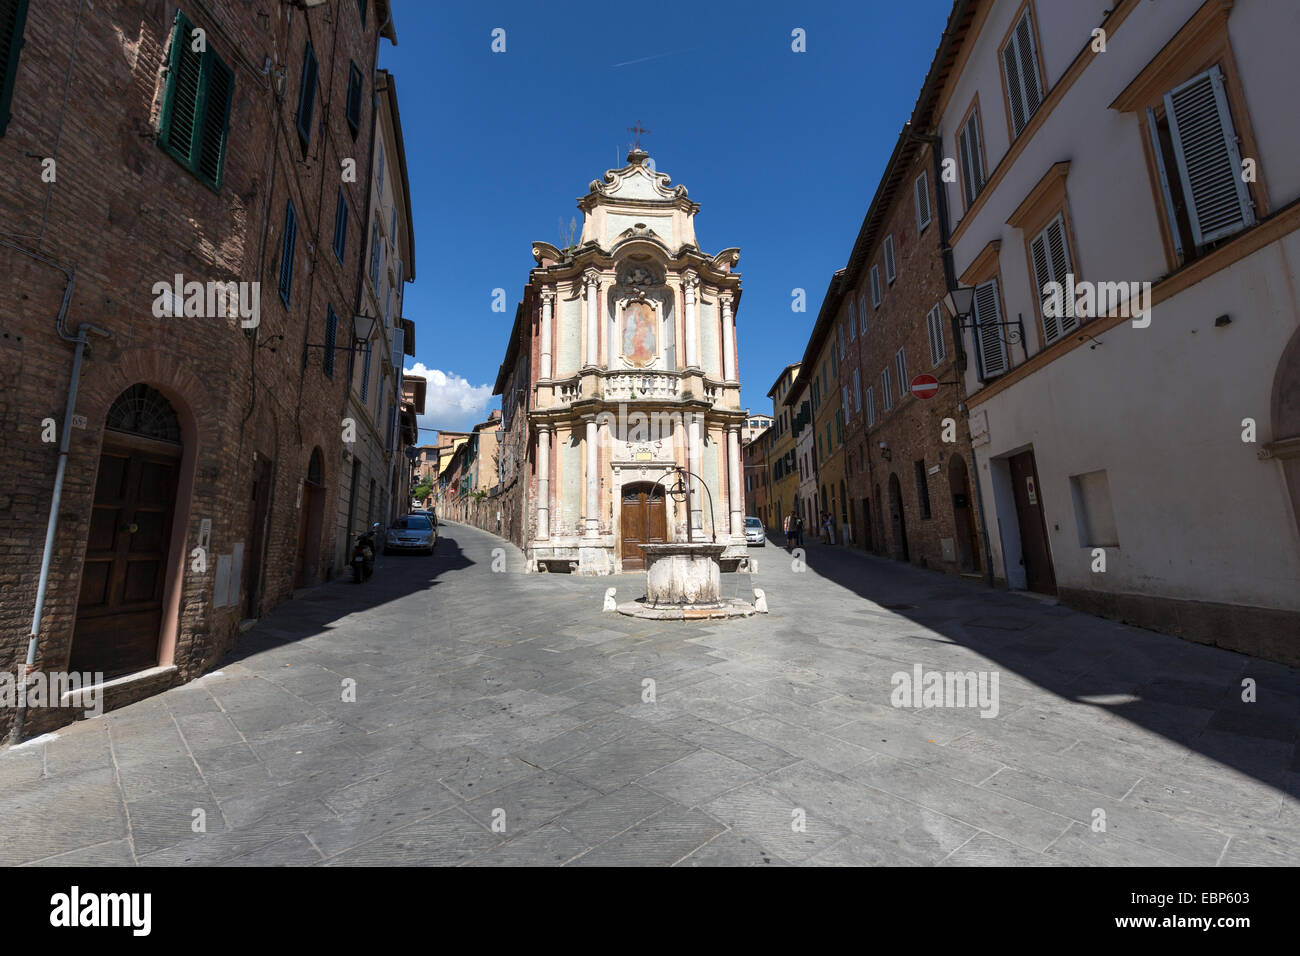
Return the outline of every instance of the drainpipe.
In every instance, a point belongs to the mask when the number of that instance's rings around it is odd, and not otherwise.
[[[940,248],[947,290],[957,289],[953,251],[950,244],[950,232],[946,190],[942,176],[942,138],[936,134],[923,134],[914,131],[908,134],[913,139],[926,143],[931,146],[933,173],[937,202]],[[991,552],[980,483],[978,462],[972,445],[971,471],[973,490],[976,502],[975,512],[984,555],[985,578],[986,586],[994,586]],[[958,318],[953,316],[950,321],[954,341],[957,347],[957,366],[964,381],[964,371],[967,364],[964,343]],[[963,383],[960,393],[964,399],[964,387]],[[969,414],[967,410],[968,430],[969,436]],[[965,410],[965,402],[960,403]]]
[[[71,376],[63,420],[57,468],[51,501],[32,625],[24,666],[20,678],[24,688],[36,661],[41,620],[44,608],[58,524],[58,515],[61,502],[72,428],[71,423],[75,408],[82,360],[87,342],[86,337],[88,332],[109,336],[105,331],[84,323],[77,330]],[[20,695],[10,741],[15,744],[21,741],[25,715],[26,692]],[[61,322],[71,296],[73,278],[70,277],[59,316]]]

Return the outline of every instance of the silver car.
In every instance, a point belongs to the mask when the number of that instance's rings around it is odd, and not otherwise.
[[[766,531],[761,519],[757,517],[750,516],[745,518],[745,523],[744,532],[747,545],[753,545],[766,546]]]
[[[430,555],[434,553],[437,540],[436,528],[427,516],[415,514],[410,514],[395,520],[388,529],[384,544],[384,554],[388,555],[395,551],[420,551]]]

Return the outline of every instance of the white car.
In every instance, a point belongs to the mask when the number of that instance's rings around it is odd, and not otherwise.
[[[766,546],[766,531],[761,519],[757,517],[750,516],[745,518],[745,525],[744,532],[747,545],[753,545]]]
[[[384,543],[384,554],[388,555],[395,551],[421,551],[427,554],[433,555],[437,540],[436,528],[426,515],[411,514],[395,520],[389,528]]]

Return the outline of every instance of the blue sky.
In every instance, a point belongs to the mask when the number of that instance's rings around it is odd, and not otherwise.
[[[753,411],[771,411],[766,392],[783,366],[800,358],[829,279],[844,264],[899,130],[910,115],[951,6],[950,0],[862,0],[856,3],[628,4],[505,2],[454,4],[393,0],[398,45],[381,44],[381,65],[396,76],[412,193],[417,276],[406,292],[405,315],[417,323],[415,371],[431,376],[425,426],[456,429],[481,421],[499,402],[490,395],[537,239],[556,243],[591,181],[624,161],[636,122],[652,131],[642,139],[655,164],[702,206],[696,221],[698,243],[707,254],[737,245],[744,292],[737,316],[743,403]],[[505,288],[509,304],[505,314],[490,310],[494,288]],[[791,312],[794,288],[807,290],[807,312]],[[505,53],[492,53],[492,31],[505,29]],[[805,30],[807,52],[791,51],[794,29]]]

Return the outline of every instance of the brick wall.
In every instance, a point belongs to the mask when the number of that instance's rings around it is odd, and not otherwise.
[[[12,672],[26,651],[59,446],[42,440],[42,421],[51,417],[62,430],[74,348],[56,334],[56,319],[75,264],[64,328],[90,323],[111,335],[90,338],[75,409],[87,425],[73,430],[37,663],[45,671],[68,666],[106,412],[118,394],[138,382],[162,392],[181,420],[184,451],[165,576],[164,629],[174,629],[175,680],[188,680],[215,665],[232,645],[245,607],[241,592],[231,606],[213,607],[217,558],[250,543],[253,472],[258,455],[273,462],[273,489],[265,536],[261,613],[290,596],[299,548],[299,492],[314,447],[325,460],[317,559],[311,563],[308,584],[337,573],[329,541],[337,502],[347,353],[339,353],[333,380],[322,373],[319,348],[301,365],[304,342],[323,342],[327,304],[339,315],[340,342],[348,332],[363,244],[359,229],[370,165],[364,142],[355,147],[344,114],[349,58],[370,78],[374,70],[376,16],[361,30],[356,3],[342,2],[310,12],[285,9],[270,19],[245,4],[183,4],[181,8],[235,75],[222,187],[215,193],[156,145],[174,3],[31,4],[9,125],[0,142],[0,175],[8,195],[0,210],[0,351],[0,416],[6,465],[0,488],[0,669]],[[152,286],[178,273],[190,280],[262,281],[257,341],[227,318],[154,318]],[[331,250],[340,161],[346,155],[358,159],[348,262],[340,266]],[[309,36],[315,47],[320,77],[311,142],[304,152],[294,128],[303,50]],[[295,271],[289,309],[277,294],[285,200],[291,196],[298,213]],[[188,558],[205,517],[213,522],[207,569],[194,572]],[[31,733],[69,718],[52,709],[28,716]],[[118,695],[115,705],[161,688],[157,678]],[[55,182],[42,183],[40,158],[56,154]],[[371,99],[366,95],[361,131],[368,131]],[[0,712],[0,733],[7,733],[12,713]],[[284,71],[282,100],[275,96],[279,71]]]

